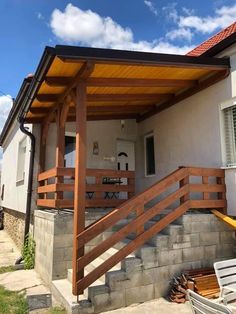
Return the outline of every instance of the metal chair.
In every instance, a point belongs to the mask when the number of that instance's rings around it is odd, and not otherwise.
[[[205,298],[190,290],[187,291],[187,292],[192,312],[192,313],[197,314],[233,314],[232,310],[231,310],[225,306],[226,305],[216,303],[210,300]]]
[[[227,260],[214,263],[214,267],[220,289],[220,298],[226,306],[229,302],[236,301],[236,259],[229,259],[231,260]],[[236,309],[236,307],[230,304],[229,305],[231,308]]]

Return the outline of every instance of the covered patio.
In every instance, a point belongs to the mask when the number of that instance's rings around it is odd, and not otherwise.
[[[87,168],[86,163],[87,121],[135,119],[137,123],[146,119],[225,78],[229,73],[229,60],[213,58],[170,55],[87,48],[57,46],[54,48],[46,48],[37,70],[32,80],[31,86],[24,103],[24,111],[25,123],[41,124],[41,138],[38,183],[39,181],[37,206],[48,208],[73,208],[74,216],[73,294],[77,295],[82,293],[84,289],[94,278],[90,277],[87,282],[83,275],[83,267],[78,269],[78,259],[83,259],[82,265],[86,265],[87,261],[84,255],[84,244],[91,236],[81,240],[78,248],[78,236],[85,230],[85,207],[118,207],[125,199],[106,197],[107,193],[116,193],[125,192],[128,199],[133,197],[135,193],[135,172],[127,170]],[[166,181],[175,182],[180,182],[181,190],[178,195],[182,203],[188,200],[187,194],[188,176],[193,175],[202,177],[204,187],[191,187],[204,195],[204,203],[197,202],[191,203],[193,208],[206,206],[220,208],[225,208],[225,192],[223,171],[210,169],[205,171],[198,169],[189,169],[178,171],[179,175],[174,174]],[[66,122],[75,121],[75,168],[67,168],[64,163],[65,149],[65,132]],[[51,123],[55,123],[57,132],[55,159],[55,167],[45,170],[45,158],[49,128]],[[110,180],[120,178],[125,179],[126,184],[104,184],[104,177]],[[216,177],[217,183],[212,189],[207,188],[209,175]],[[209,201],[209,192],[219,192],[219,201]],[[137,211],[137,215],[143,215],[144,203]],[[66,198],[67,192],[73,192],[73,199]],[[83,288],[79,289],[78,283],[81,279],[84,283]],[[88,183],[87,177],[93,177],[93,184]],[[189,204],[182,208],[182,213],[189,208]],[[138,234],[143,233],[143,227],[139,228]],[[148,195],[154,197],[151,191]],[[132,205],[129,211],[136,207]]]

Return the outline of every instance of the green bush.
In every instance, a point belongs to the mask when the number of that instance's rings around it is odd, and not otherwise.
[[[24,268],[27,269],[33,269],[35,264],[35,242],[33,238],[30,234],[27,234],[22,253],[22,255],[24,262]]]

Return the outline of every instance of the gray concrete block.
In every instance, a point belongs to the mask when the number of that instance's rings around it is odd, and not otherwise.
[[[121,269],[126,271],[127,273],[131,273],[136,271],[140,271],[142,269],[143,265],[142,259],[141,258],[133,257],[126,257],[121,263]]]
[[[211,245],[209,246],[204,246],[204,259],[207,260],[212,260],[216,258],[216,245]]]
[[[231,243],[229,244],[218,244],[216,247],[216,257],[218,258],[222,257],[223,258],[232,257],[230,256],[235,256],[235,245],[236,247],[235,243]]]
[[[220,234],[220,243],[236,243],[235,234],[235,232],[233,231],[221,231]]]
[[[160,251],[158,254],[158,264],[159,266],[163,266],[168,265],[181,263],[183,260],[182,250],[170,250],[166,251]]]
[[[157,283],[161,281],[169,281],[170,279],[170,270],[169,266],[160,266],[162,267],[158,267],[154,269],[154,272],[155,282],[157,282]]]
[[[110,271],[105,274],[105,280],[106,286],[108,286],[110,290],[110,291],[121,290],[126,288],[127,286],[128,288],[128,283],[130,280],[128,277],[126,272],[122,270],[118,270],[116,271]]]
[[[161,281],[155,284],[154,285],[154,297],[155,299],[158,298],[165,296],[167,296],[170,289],[170,282],[165,281]]]
[[[200,233],[200,241],[201,245],[207,245],[218,244],[220,241],[219,232],[203,232],[205,233]]]
[[[200,222],[193,221],[190,227],[188,228],[190,228],[190,232],[188,233],[198,233],[207,232],[211,231],[211,223],[207,221],[204,220]]]
[[[140,287],[135,287],[128,289],[125,290],[125,305],[128,306],[132,304],[148,301],[153,299],[155,294],[154,291],[154,286],[152,283],[151,285],[147,285]]]
[[[104,311],[113,310],[120,308],[125,306],[125,299],[124,294],[126,294],[122,291],[113,291],[113,292],[96,295],[94,296],[93,301],[94,313],[99,313]]]
[[[189,262],[196,261],[200,260],[204,258],[204,246],[200,247],[189,248],[183,249],[183,261],[186,262],[191,261]]]

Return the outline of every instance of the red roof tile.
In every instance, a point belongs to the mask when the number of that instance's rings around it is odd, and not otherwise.
[[[236,32],[236,22],[235,22],[215,35],[199,45],[189,52],[188,51],[187,55],[192,56],[199,56],[203,54],[215,46],[228,37]]]

